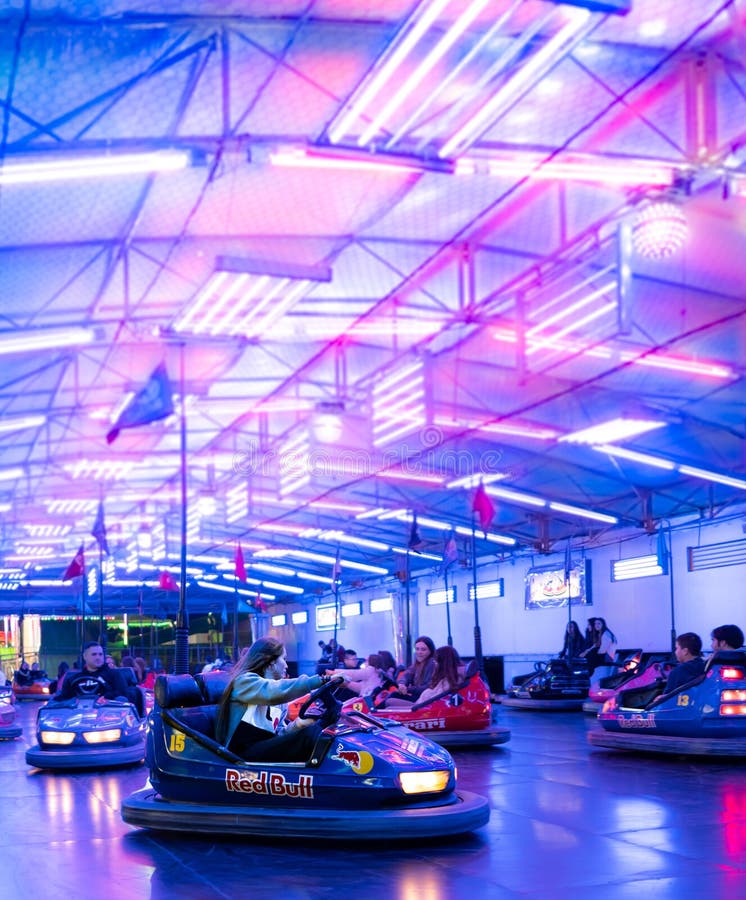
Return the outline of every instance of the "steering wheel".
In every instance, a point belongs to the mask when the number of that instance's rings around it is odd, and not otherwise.
[[[298,712],[298,718],[311,718],[316,720],[326,727],[335,723],[340,718],[342,703],[334,696],[334,692],[344,681],[343,677],[333,677],[329,682],[312,692],[300,708]],[[321,714],[307,716],[307,712],[315,703],[321,707]]]
[[[70,677],[72,687],[76,696],[81,697],[94,697],[103,696],[106,688],[105,682],[101,679],[96,677],[85,671],[81,671]]]
[[[398,685],[396,681],[390,676],[382,670],[378,670],[382,683],[381,688],[393,688],[394,690],[398,690]]]
[[[542,661],[536,661],[534,664],[534,672],[544,672],[547,668],[547,664]]]

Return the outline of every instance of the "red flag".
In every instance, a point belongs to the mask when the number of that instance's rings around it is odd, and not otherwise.
[[[179,591],[179,586],[171,573],[165,570],[160,573],[159,580],[159,585],[162,590],[169,591]]]
[[[247,582],[247,576],[244,559],[240,542],[236,545],[235,556],[235,561],[234,574],[237,579],[245,583]]]
[[[62,576],[62,581],[64,582],[73,578],[83,576],[85,571],[84,546],[82,543],[79,549]]]
[[[259,612],[267,612],[267,606],[263,599],[258,591],[254,603],[255,609]]]
[[[472,504],[472,511],[478,514],[481,528],[485,533],[492,523],[495,513],[495,507],[487,493],[482,482],[480,482],[475,493]]]

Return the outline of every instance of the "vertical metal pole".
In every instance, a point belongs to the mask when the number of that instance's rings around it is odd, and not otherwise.
[[[472,524],[472,568],[474,601],[474,644],[475,658],[481,675],[484,675],[484,667],[478,605],[476,547],[476,529],[474,517],[475,513],[473,513]]]
[[[176,622],[175,641],[174,670],[176,674],[188,674],[189,663],[188,628],[186,609],[187,530],[187,441],[185,395],[185,348],[183,342],[180,346],[180,393],[181,403],[180,454],[181,506],[181,558],[179,604]]]
[[[445,591],[445,601],[447,624],[447,643],[449,646],[453,646],[453,639],[451,631],[450,605],[449,600],[448,571],[447,564],[444,569]]]
[[[412,664],[412,647],[411,624],[411,600],[410,583],[411,575],[410,550],[407,548],[406,561],[406,586],[405,591],[406,613],[406,628],[405,651],[405,661],[407,668]]]
[[[98,579],[99,595],[99,641],[106,655],[106,631],[104,621],[104,600],[103,577],[103,547],[99,540],[99,575]]]
[[[671,526],[669,521],[668,529],[669,545],[666,551],[669,573],[670,603],[671,627],[671,651],[674,652],[676,647],[675,603],[673,572],[672,539]]]
[[[234,664],[238,661],[238,648],[239,644],[238,631],[238,606],[239,602],[238,587],[238,579],[236,576],[235,583],[234,606],[233,629],[232,659]]]

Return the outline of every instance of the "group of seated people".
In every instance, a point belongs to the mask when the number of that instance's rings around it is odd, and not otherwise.
[[[563,647],[559,654],[559,658],[566,659],[585,659],[591,673],[600,666],[612,664],[617,646],[616,637],[607,625],[604,617],[590,617],[584,635],[574,620],[568,622],[565,631]]]
[[[287,663],[284,645],[274,637],[260,638],[241,656],[233,669],[219,704],[215,738],[241,757],[255,761],[297,762],[309,759],[325,721],[299,717],[289,723],[284,705],[341,677],[350,696],[366,695],[381,686],[384,673],[397,687],[386,699],[386,705],[407,706],[425,702],[444,692],[457,689],[462,679],[460,659],[453,646],[436,647],[430,637],[422,636],[415,641],[415,659],[411,666],[398,669],[391,653],[384,650],[370,655],[363,667],[357,668],[358,658],[354,651],[332,646],[331,659],[344,664],[310,675],[286,678]],[[334,691],[338,699],[346,699],[341,686]]]
[[[42,680],[46,680],[48,677],[46,671],[42,670],[38,662],[33,662],[30,667],[26,660],[22,660],[18,669],[14,672],[13,681],[17,686],[30,686],[36,682]]]

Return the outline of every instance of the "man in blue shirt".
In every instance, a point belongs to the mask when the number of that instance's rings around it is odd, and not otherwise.
[[[688,632],[678,636],[676,640],[675,654],[678,664],[669,674],[665,689],[665,693],[672,691],[691,681],[704,672],[705,664],[701,655],[702,649],[702,640],[696,633]]]

